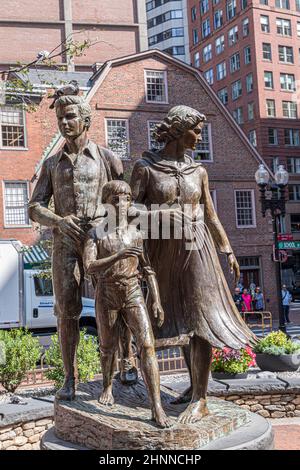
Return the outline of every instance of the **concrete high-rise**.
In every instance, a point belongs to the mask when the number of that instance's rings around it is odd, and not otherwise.
[[[280,229],[292,235],[294,240],[300,240],[300,107],[299,103],[300,93],[300,69],[299,64],[300,42],[300,0],[200,0],[188,0],[190,47],[192,64],[201,70],[208,81],[223,103],[227,107],[266,162],[275,171],[279,164],[284,164],[290,174],[288,213]],[[283,265],[284,269],[285,279],[295,280],[295,272],[300,269],[300,250],[288,250],[288,262]]]
[[[148,45],[149,49],[158,49],[168,53],[176,58],[190,64],[189,44],[188,25],[187,4],[187,0],[146,0],[147,27],[148,31]]]
[[[69,70],[87,70],[95,63],[102,63],[110,59],[136,53],[147,49],[147,36],[145,6],[145,0],[73,0],[1,0],[0,39],[0,71],[15,65],[18,61],[29,63],[34,60],[38,52],[44,50],[51,51],[57,47],[57,62],[62,65],[68,65]],[[68,60],[68,55],[64,52],[65,44],[61,44],[67,37],[81,42],[85,39],[89,39],[95,44],[81,56],[75,59],[74,64]]]

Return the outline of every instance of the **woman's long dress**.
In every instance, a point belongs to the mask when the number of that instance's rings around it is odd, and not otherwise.
[[[161,158],[158,152],[145,152],[142,158],[135,165],[131,180],[134,200],[150,208],[152,204],[165,204],[169,206],[175,203],[192,205],[194,215],[199,211],[200,203],[204,206],[203,242],[198,250],[186,250],[186,238],[176,239],[149,239],[146,243],[151,264],[156,273],[163,307],[165,312],[165,320],[162,328],[158,329],[153,321],[155,338],[171,338],[184,334],[194,334],[206,339],[214,348],[227,346],[237,349],[254,342],[255,337],[242,319],[234,303],[217,255],[217,251],[228,254],[232,252],[228,239],[215,211],[209,191],[207,173],[202,165],[185,156],[185,161],[181,163]]]

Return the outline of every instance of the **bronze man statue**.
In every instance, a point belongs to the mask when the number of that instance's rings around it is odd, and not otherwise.
[[[56,398],[64,400],[72,400],[75,395],[74,365],[76,349],[79,339],[79,317],[82,309],[81,294],[81,288],[84,277],[83,260],[83,250],[86,234],[92,225],[96,225],[101,215],[100,210],[103,185],[110,180],[122,178],[123,168],[121,160],[110,151],[100,147],[88,139],[88,132],[91,122],[91,107],[83,101],[81,97],[74,95],[59,95],[55,101],[55,106],[59,129],[65,140],[65,144],[62,150],[45,160],[31,199],[29,203],[29,217],[43,226],[47,226],[53,228],[53,249],[52,262],[53,282],[55,297],[55,313],[57,317],[58,332],[65,372],[65,381],[63,386],[57,393]],[[53,195],[55,211],[48,210],[48,204]]]
[[[134,225],[128,225],[128,210],[131,204],[131,188],[125,181],[110,181],[103,188],[103,203],[110,205],[116,215],[115,224],[112,230],[97,236],[99,232],[94,230],[95,235],[88,239],[86,243],[84,261],[87,273],[97,277],[96,294],[96,315],[100,344],[101,359],[103,378],[103,391],[99,399],[101,405],[113,405],[112,383],[114,372],[115,356],[118,346],[120,331],[125,323],[134,335],[141,363],[141,369],[148,392],[152,414],[152,419],[161,427],[171,427],[171,422],[167,417],[161,405],[160,392],[160,383],[158,365],[154,347],[154,339],[151,325],[139,280],[138,266],[140,265],[147,280],[152,313],[159,328],[163,322],[163,312],[160,302],[159,292],[155,274],[145,257],[143,250],[143,239],[141,234]]]
[[[151,210],[151,204],[179,205],[184,213],[186,204],[190,209],[190,232],[181,238],[159,239],[148,239],[146,246],[151,265],[156,273],[165,317],[164,323],[159,330],[153,325],[155,338],[174,338],[184,334],[191,336],[190,347],[185,348],[185,357],[190,373],[191,387],[179,401],[190,401],[187,408],[178,419],[183,423],[191,423],[199,420],[208,413],[206,397],[212,350],[212,346],[221,348],[227,346],[238,349],[255,341],[255,337],[242,320],[233,301],[218,258],[217,251],[225,255],[232,272],[239,278],[239,267],[228,239],[214,208],[209,189],[208,176],[204,167],[186,154],[187,150],[195,150],[197,142],[200,141],[205,118],[199,111],[185,106],[176,106],[170,110],[167,116],[157,127],[156,136],[158,141],[163,143],[164,147],[158,151],[146,151],[134,167],[131,180],[131,184],[134,200],[145,205]],[[196,246],[187,248],[187,240]]]

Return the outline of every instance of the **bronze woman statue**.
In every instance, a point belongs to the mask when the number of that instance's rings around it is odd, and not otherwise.
[[[238,349],[254,342],[255,338],[241,318],[233,301],[219,261],[217,251],[226,255],[232,273],[239,279],[239,267],[225,232],[215,211],[209,190],[208,177],[205,168],[186,154],[186,150],[195,150],[197,142],[201,140],[201,135],[205,116],[197,111],[186,106],[176,106],[170,110],[166,118],[157,126],[156,139],[165,144],[161,151],[146,151],[134,167],[131,180],[134,201],[145,204],[149,210],[152,204],[178,204],[183,208],[187,203],[192,209],[191,225],[193,236],[187,238],[196,239],[198,249],[187,249],[186,238],[152,239],[147,240],[147,248],[151,264],[157,275],[165,317],[164,324],[160,330],[153,325],[156,338],[171,338],[184,334],[189,334],[191,338],[189,347],[183,348],[191,379],[191,387],[181,401],[191,401],[179,419],[183,423],[191,423],[199,420],[208,413],[206,402],[207,387],[212,353],[212,347],[222,347],[226,346]],[[204,223],[199,217],[203,206]]]

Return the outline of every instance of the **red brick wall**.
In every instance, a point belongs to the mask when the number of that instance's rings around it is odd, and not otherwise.
[[[48,0],[44,1],[36,0],[22,0],[22,2],[19,0],[1,0],[1,20],[7,19],[14,20],[27,20],[31,21],[40,20],[48,21],[55,20],[59,20],[63,19],[61,13],[60,4],[60,0]]]
[[[116,18],[118,19],[118,23],[135,23],[135,18],[134,5],[132,0],[110,0],[85,0],[83,5],[82,0],[72,0],[72,14],[74,22],[79,21],[88,21],[100,23],[116,23]]]

